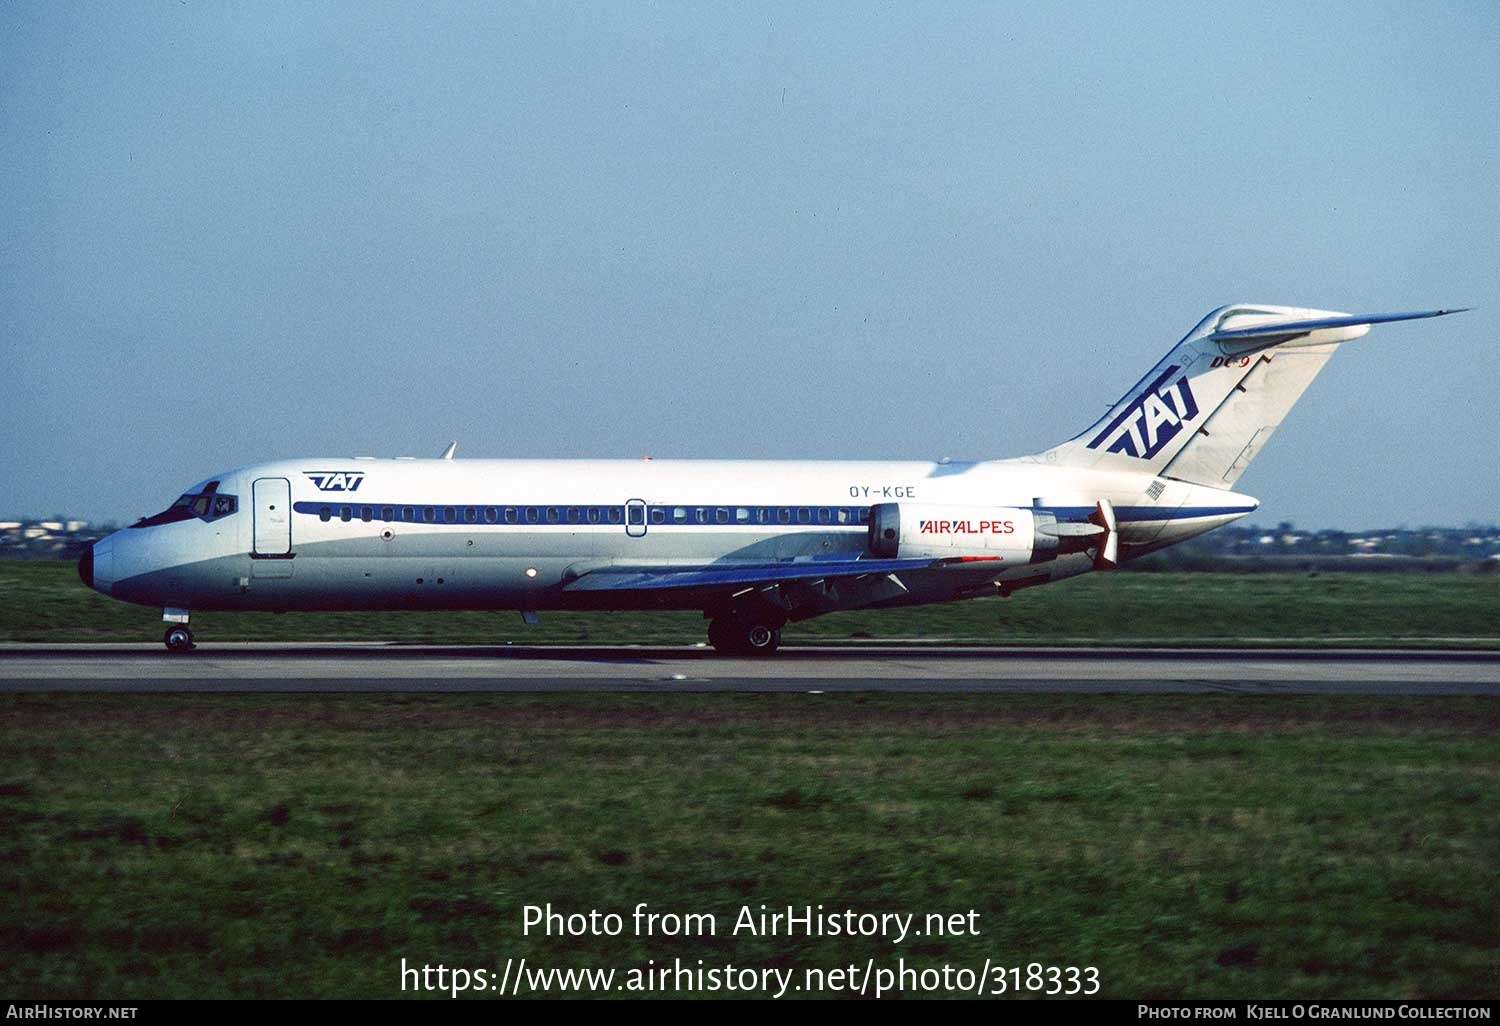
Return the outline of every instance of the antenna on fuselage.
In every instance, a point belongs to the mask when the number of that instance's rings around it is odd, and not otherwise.
[[[457,441],[455,440],[450,442],[439,458],[445,460],[453,460],[456,451]]]

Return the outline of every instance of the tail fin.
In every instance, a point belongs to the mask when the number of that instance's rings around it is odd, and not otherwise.
[[[1231,488],[1339,345],[1364,335],[1374,323],[1440,316],[1459,310],[1357,315],[1302,308],[1233,304],[1210,313],[1093,426],[1075,438],[1039,455],[1039,460],[1060,465],[1143,472],[1217,488]]]

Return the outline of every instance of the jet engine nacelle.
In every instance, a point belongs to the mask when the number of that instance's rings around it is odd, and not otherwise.
[[[873,554],[882,558],[924,558],[966,560],[991,560],[1010,565],[1046,562],[1056,557],[1059,546],[1054,515],[1020,507],[988,507],[900,503],[886,503],[872,506],[869,525],[869,548]]]

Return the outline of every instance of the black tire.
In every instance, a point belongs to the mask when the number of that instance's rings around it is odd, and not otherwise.
[[[781,641],[781,627],[759,618],[744,620],[722,616],[711,621],[708,633],[710,644],[723,655],[769,655],[777,649]]]
[[[192,633],[186,626],[174,625],[166,630],[163,637],[163,641],[169,652],[180,653],[191,651],[195,646]]]
[[[743,626],[742,632],[748,651],[754,654],[770,654],[778,648],[781,640],[781,631],[779,627],[773,627],[768,624],[756,622]]]

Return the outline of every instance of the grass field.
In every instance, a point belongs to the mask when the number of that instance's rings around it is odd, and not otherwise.
[[[844,965],[1044,964],[1097,966],[1104,996],[1385,997],[1500,995],[1500,894],[1499,707],[1493,700],[1204,696],[207,696],[0,696],[0,992],[16,997],[398,996],[400,960],[500,971],[507,958],[527,957],[533,967],[641,967],[649,960],[831,968]],[[915,913],[979,911],[979,935],[906,941],[726,936],[740,904]],[[710,912],[720,917],[714,938],[547,938],[521,935],[521,906],[549,902],[562,911]]]
[[[1500,647],[1500,575],[1119,573],[1092,575],[999,598],[895,610],[840,613],[787,627],[786,644],[872,639],[914,639],[999,644],[1299,644]],[[398,613],[193,614],[193,628],[200,640],[383,640],[446,643],[697,643],[705,638],[705,623],[697,613],[548,613],[537,628],[525,628],[515,613]],[[162,633],[159,611],[113,601],[83,587],[70,563],[0,561],[0,641],[156,641]]]
[[[829,969],[873,959],[878,966],[1095,965],[1104,996],[1385,997],[1500,996],[1500,791],[1500,704],[1485,698],[988,695],[576,695],[544,696],[0,695],[0,991],[18,997],[399,996],[401,960],[497,972],[523,956],[536,968],[633,968],[671,963]],[[1500,578],[1455,576],[1127,574],[1093,576],[1005,599],[825,618],[789,628],[787,642],[913,638],[1004,644],[1321,644],[1499,646]],[[696,614],[553,614],[528,631],[511,614],[194,615],[199,639],[360,639],[448,642],[699,642],[704,625]],[[0,638],[32,641],[157,640],[158,614],[87,592],[69,564],[0,562]],[[889,940],[727,936],[740,906],[908,913],[978,911],[978,936]],[[522,935],[522,906],[548,903],[565,912],[652,910],[717,915],[715,937],[630,936],[571,938]]]

